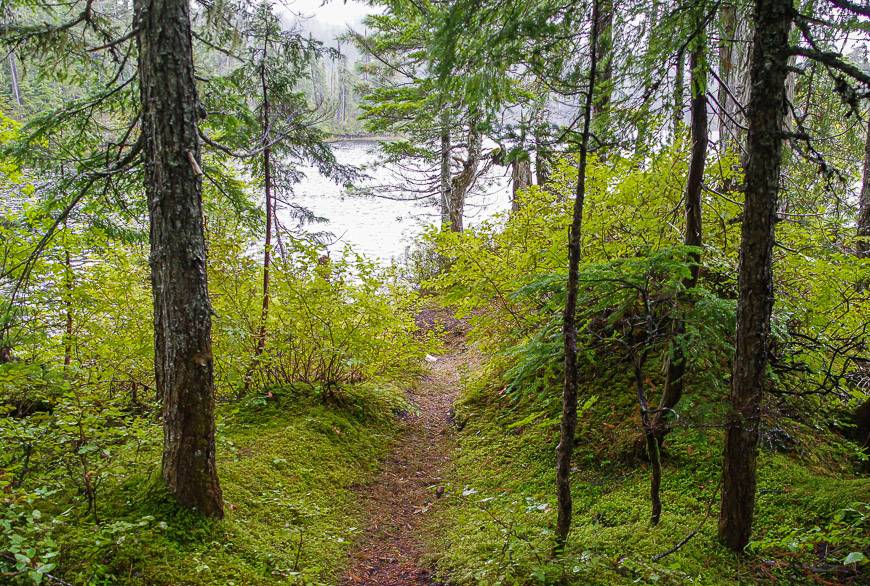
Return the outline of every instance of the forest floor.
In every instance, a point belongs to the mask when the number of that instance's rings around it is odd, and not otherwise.
[[[342,579],[342,585],[373,585],[388,586],[437,584],[430,569],[424,563],[425,546],[423,537],[429,528],[430,510],[444,492],[442,473],[449,462],[452,445],[452,406],[460,388],[460,369],[466,364],[465,325],[443,310],[424,310],[418,317],[418,324],[424,331],[436,327],[444,327],[445,352],[429,365],[429,371],[408,394],[415,411],[406,415],[404,428],[374,482],[359,488],[359,495],[363,499],[367,523],[365,530],[352,551],[350,564]]]

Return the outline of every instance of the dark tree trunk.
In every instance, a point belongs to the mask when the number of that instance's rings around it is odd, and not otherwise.
[[[263,283],[261,307],[261,311],[254,354],[245,376],[243,394],[247,394],[251,386],[258,359],[264,352],[268,333],[267,326],[270,298],[270,270],[271,266],[273,219],[275,205],[272,193],[272,175],[270,139],[269,131],[270,125],[270,109],[269,90],[265,67],[268,50],[268,39],[265,39],[263,49],[263,60],[259,70],[261,85],[262,113],[262,137],[261,142],[263,147],[262,158],[264,181],[265,213],[266,211],[263,262]]]
[[[865,146],[862,188],[860,193],[857,223],[857,234],[859,238],[856,248],[856,253],[859,258],[870,258],[870,122],[868,122]],[[856,426],[856,436],[863,447],[870,448],[870,398],[857,408],[853,414],[852,420]],[[868,283],[859,283],[861,288],[867,287]]]
[[[577,305],[582,219],[585,198],[587,155],[592,117],[593,99],[596,82],[599,12],[598,0],[593,0],[593,10],[591,28],[589,81],[583,108],[583,122],[578,167],[578,174],[572,220],[569,232],[568,245],[569,260],[566,302],[563,319],[564,355],[564,381],[560,430],[560,440],[557,448],[556,475],[558,509],[556,533],[556,551],[563,550],[571,526],[573,507],[570,485],[571,464],[577,420],[577,397],[578,385],[576,309]]]
[[[857,246],[857,255],[861,258],[866,258],[870,257],[870,122],[868,122],[865,146],[862,188],[860,193],[858,214],[857,221],[857,235],[859,239]]]
[[[651,524],[655,526],[660,522],[662,507],[660,492],[662,474],[659,442],[656,434],[647,399],[644,386],[643,373],[644,357],[634,356],[633,361],[637,399],[640,409],[644,437],[650,469]]]
[[[691,79],[691,136],[692,142],[691,157],[687,180],[685,214],[686,228],[684,241],[687,246],[702,247],[702,187],[708,143],[708,124],[706,90],[706,65],[705,60],[706,40],[702,37],[692,50],[690,57]],[[659,446],[670,430],[666,422],[668,413],[675,407],[682,397],[683,389],[683,380],[686,369],[684,352],[679,344],[673,343],[667,374],[662,396],[653,421],[653,431]],[[693,288],[697,283],[700,265],[700,252],[693,255],[693,264],[690,277],[684,284],[686,288]],[[681,336],[685,330],[683,322],[678,322],[674,328],[675,337]]]
[[[215,464],[213,363],[211,343],[211,306],[207,289],[205,239],[202,213],[200,151],[197,124],[201,111],[195,84],[188,2],[184,0],[134,0],[138,26],[139,71],[145,168],[145,183],[150,215],[151,263],[155,330],[155,373],[159,393],[163,400],[164,444],[162,474],[167,487],[181,505],[192,508],[207,516],[219,518],[223,516],[222,497]]]
[[[719,533],[720,539],[734,551],[740,552],[747,544],[751,533],[756,487],[756,461],[763,388],[767,380],[768,346],[773,300],[772,255],[775,215],[779,185],[782,149],[782,127],[785,110],[785,86],[788,56],[788,36],[793,16],[792,0],[755,0],[755,29],[752,53],[748,123],[747,158],[745,168],[745,202],[743,215],[738,282],[736,349],[731,382],[731,407],[726,427]]]

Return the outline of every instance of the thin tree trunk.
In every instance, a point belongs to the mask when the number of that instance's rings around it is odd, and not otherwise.
[[[14,100],[17,106],[22,106],[22,101],[21,97],[19,80],[15,52],[10,50],[7,57],[10,75],[10,79],[12,94]]]
[[[9,49],[7,55],[7,60],[9,71],[12,96],[17,106],[22,106],[18,71],[17,68],[16,56],[13,49]],[[5,13],[6,21],[12,23],[14,19],[11,8],[7,6]]]
[[[265,68],[268,50],[268,39],[265,39],[263,49],[263,60],[259,70],[261,85],[262,113],[262,137],[261,141],[263,146],[262,160],[264,177],[264,191],[266,218],[265,223],[265,235],[263,259],[263,285],[260,318],[256,345],[252,361],[246,373],[244,383],[244,395],[248,392],[252,383],[257,360],[264,353],[267,336],[267,326],[270,298],[270,270],[271,264],[274,199],[272,195],[272,176],[270,138],[268,130],[270,126],[270,110],[269,91]]]
[[[268,46],[268,40],[264,44],[264,56],[260,71],[262,91],[263,109],[263,156],[264,190],[266,213],[266,224],[263,263],[263,288],[260,327],[255,358],[261,355],[265,347],[267,332],[267,322],[270,298],[270,275],[272,244],[273,217],[275,205],[272,188],[271,148],[269,146],[268,130],[270,126],[270,105],[268,85],[265,69],[265,63]]]
[[[731,382],[731,407],[726,427],[719,537],[732,550],[739,552],[745,547],[751,534],[756,487],[756,462],[763,389],[767,380],[768,346],[773,302],[772,251],[774,240],[774,223],[779,187],[782,149],[782,126],[785,113],[785,89],[788,55],[788,36],[793,16],[792,0],[755,0],[755,30],[752,53],[748,123],[747,158],[745,168],[745,202],[743,215],[738,286],[736,349]]]
[[[64,255],[64,276],[65,298],[64,302],[65,310],[64,360],[64,369],[66,369],[71,365],[73,345],[73,333],[74,329],[73,312],[73,299],[72,299],[74,283],[73,278],[73,272],[69,250],[65,246]]]
[[[685,212],[686,229],[684,241],[685,245],[700,248],[702,244],[702,187],[708,143],[708,124],[706,90],[707,74],[705,58],[706,40],[703,36],[695,45],[690,55],[691,81],[691,135],[692,143],[690,163],[687,180]],[[665,384],[658,408],[653,419],[653,431],[659,447],[670,430],[666,422],[668,413],[675,407],[682,397],[683,389],[683,379],[686,371],[685,356],[682,346],[673,343]],[[692,255],[693,264],[690,276],[684,284],[686,288],[693,288],[697,283],[700,266],[700,250]],[[674,328],[675,339],[685,333],[685,327],[682,322],[677,322]]]
[[[660,492],[662,473],[659,443],[653,421],[650,416],[650,411],[644,387],[643,370],[644,358],[635,357],[633,361],[637,399],[640,409],[648,460],[650,464],[651,525],[655,526],[660,522],[662,507]]]
[[[719,110],[718,128],[720,149],[723,152],[727,151],[735,137],[735,129],[732,119],[736,114],[735,100],[730,95],[731,89],[729,85],[733,77],[735,36],[737,31],[737,17],[735,4],[728,2],[722,4],[720,11],[720,19],[722,34],[719,47],[719,85],[717,95]]]
[[[856,249],[858,258],[866,258],[870,257],[870,122],[868,122],[865,143],[864,162],[862,184],[859,201],[857,223],[857,235],[859,238]]]
[[[581,138],[575,199],[568,243],[569,260],[566,302],[563,319],[564,355],[564,381],[560,430],[560,441],[557,448],[556,476],[558,508],[556,534],[556,551],[563,550],[571,526],[573,507],[570,485],[571,463],[577,419],[577,394],[578,384],[576,311],[578,288],[582,219],[586,187],[586,170],[594,92],[596,81],[599,13],[599,0],[593,0],[593,10],[591,28],[589,81],[583,108],[583,126]]]
[[[446,227],[450,225],[450,207],[451,199],[450,195],[451,179],[450,157],[451,153],[450,118],[448,111],[445,105],[441,115],[441,134],[440,138],[441,142],[440,155],[440,197],[441,219],[442,227]]]
[[[677,137],[683,122],[685,83],[684,79],[685,71],[685,54],[684,50],[680,49],[676,56],[675,74],[673,96],[672,124],[674,138]]]
[[[600,141],[609,142],[607,136],[608,118],[612,94],[613,62],[613,0],[599,0],[599,7],[597,13],[597,32],[596,49],[597,61],[596,82],[597,86],[594,96],[592,108],[592,129]]]
[[[162,463],[162,476],[169,491],[182,506],[194,509],[207,517],[223,517],[222,496],[215,463],[215,439],[213,362],[211,342],[211,307],[206,278],[206,252],[201,192],[202,182],[201,160],[197,124],[202,112],[195,84],[188,0],[135,0],[145,168],[145,186],[150,216],[151,264],[155,330],[155,372],[158,390],[163,402],[164,445]]]

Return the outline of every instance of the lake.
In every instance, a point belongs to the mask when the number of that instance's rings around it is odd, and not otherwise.
[[[316,215],[328,219],[327,223],[308,226],[307,231],[328,231],[336,238],[328,247],[332,255],[340,252],[349,243],[356,251],[387,264],[402,257],[407,249],[426,227],[441,220],[437,202],[400,201],[369,196],[350,195],[343,186],[335,184],[312,167],[303,169],[306,176],[295,188],[295,196],[292,201],[309,209]],[[473,226],[510,207],[509,184],[504,168],[496,167],[487,178],[487,186],[466,203],[465,226]],[[340,163],[357,167],[371,165],[377,161],[377,143],[369,141],[341,141],[332,144],[336,158]],[[394,174],[382,167],[366,170],[369,177],[361,186],[376,186],[395,182]],[[287,213],[279,210],[278,217],[286,221]]]

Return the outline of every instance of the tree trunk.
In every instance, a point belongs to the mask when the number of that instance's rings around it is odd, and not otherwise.
[[[859,199],[857,223],[857,235],[859,239],[856,245],[856,255],[860,258],[865,259],[870,258],[870,122],[868,122],[865,146],[862,186]],[[866,399],[853,413],[852,419],[856,427],[856,435],[860,445],[866,448],[870,448],[870,399]],[[858,284],[862,289],[868,286],[866,282]]]
[[[450,164],[451,150],[450,121],[449,114],[446,106],[441,115],[441,127],[440,170],[439,178],[440,184],[440,203],[442,228],[446,227],[450,225],[450,207],[451,199],[450,195],[451,179],[451,168]]]
[[[859,238],[856,249],[859,258],[870,258],[870,123],[868,121],[865,145],[862,187],[860,194],[857,222],[857,235]]]
[[[267,338],[267,324],[270,299],[270,276],[274,207],[274,199],[272,195],[272,176],[270,138],[268,130],[270,126],[270,107],[268,81],[266,76],[265,65],[268,54],[268,38],[264,40],[263,53],[263,59],[259,72],[261,84],[262,114],[262,137],[261,142],[263,147],[262,158],[264,181],[264,192],[266,217],[265,222],[265,235],[263,259],[263,282],[261,309],[256,345],[252,361],[245,375],[243,394],[247,394],[251,386],[258,359],[264,352]]]
[[[728,2],[722,4],[720,11],[720,24],[723,37],[720,41],[719,49],[719,83],[717,95],[717,99],[719,106],[719,113],[718,128],[720,149],[723,153],[730,147],[735,135],[732,119],[735,114],[736,101],[730,96],[730,89],[727,84],[732,80],[734,65],[734,50],[737,27],[737,19],[736,8],[733,3]]]
[[[685,72],[685,52],[681,48],[676,55],[675,73],[673,93],[673,104],[672,117],[673,137],[676,139],[683,123],[684,100],[685,84],[684,78]]]
[[[448,195],[449,207],[449,222],[451,231],[458,232],[463,232],[463,217],[465,200],[467,193],[475,179],[480,161],[482,148],[482,138],[473,119],[469,126],[467,153],[460,172],[450,180],[450,190]]]
[[[569,263],[566,302],[563,319],[564,357],[564,381],[560,430],[560,440],[557,448],[556,479],[558,508],[556,534],[556,551],[563,551],[571,525],[573,504],[570,487],[570,473],[577,419],[577,393],[578,385],[576,307],[577,303],[582,222],[585,193],[587,154],[592,116],[594,90],[596,82],[599,12],[599,0],[593,0],[593,10],[591,28],[589,81],[583,109],[583,126],[581,138],[575,199],[568,241]]]
[[[547,122],[543,104],[535,110],[532,118],[534,126],[533,126],[535,150],[535,180],[538,185],[543,187],[549,179],[549,161],[552,155],[549,147],[547,143],[548,139],[546,129]]]
[[[687,246],[702,247],[702,187],[708,143],[708,124],[706,90],[707,75],[705,55],[706,47],[706,38],[702,36],[695,45],[690,55],[691,81],[691,137],[692,143],[690,163],[687,180],[685,212],[686,229],[684,242]],[[673,343],[665,384],[658,408],[654,416],[652,426],[659,447],[670,430],[667,424],[667,415],[680,401],[683,391],[683,379],[686,370],[685,361],[685,354],[679,344]],[[694,287],[697,283],[700,265],[700,251],[693,255],[693,264],[690,277],[684,284],[687,289]],[[683,322],[677,322],[674,327],[675,339],[685,333],[685,328]]]
[[[202,174],[197,122],[202,113],[195,84],[188,2],[184,0],[135,0],[145,171],[145,186],[150,215],[151,264],[155,330],[155,372],[158,391],[163,400],[164,441],[162,475],[167,487],[181,505],[192,508],[207,516],[218,518],[223,516],[222,497],[215,464],[213,363],[211,343],[211,308],[206,279],[206,254],[201,195]]]
[[[519,157],[511,161],[512,187],[512,199],[511,201],[513,210],[518,210],[520,206],[518,198],[518,191],[527,189],[532,183],[532,174],[531,163],[526,152]]]
[[[13,98],[17,106],[22,106],[22,101],[21,97],[19,80],[15,52],[10,50],[7,55],[10,77],[11,89]]]
[[[763,388],[767,380],[768,346],[773,301],[772,254],[774,239],[774,223],[779,185],[782,149],[782,127],[785,110],[785,89],[788,55],[788,36],[793,16],[792,0],[755,0],[755,30],[752,53],[748,123],[747,157],[745,168],[745,202],[743,215],[738,287],[736,349],[731,382],[731,407],[726,426],[719,537],[732,550],[739,552],[747,545],[751,533],[756,485],[756,462]]]
[[[65,319],[64,352],[64,369],[67,369],[71,364],[72,358],[74,325],[73,318],[73,288],[74,286],[73,273],[69,249],[65,247],[64,254],[64,279],[65,297],[64,301]]]
[[[612,96],[613,61],[613,0],[599,0],[599,6],[597,12],[597,44],[596,49],[597,61],[596,82],[597,86],[594,96],[592,108],[592,128],[599,141],[610,143],[607,133],[609,119],[608,115]]]

